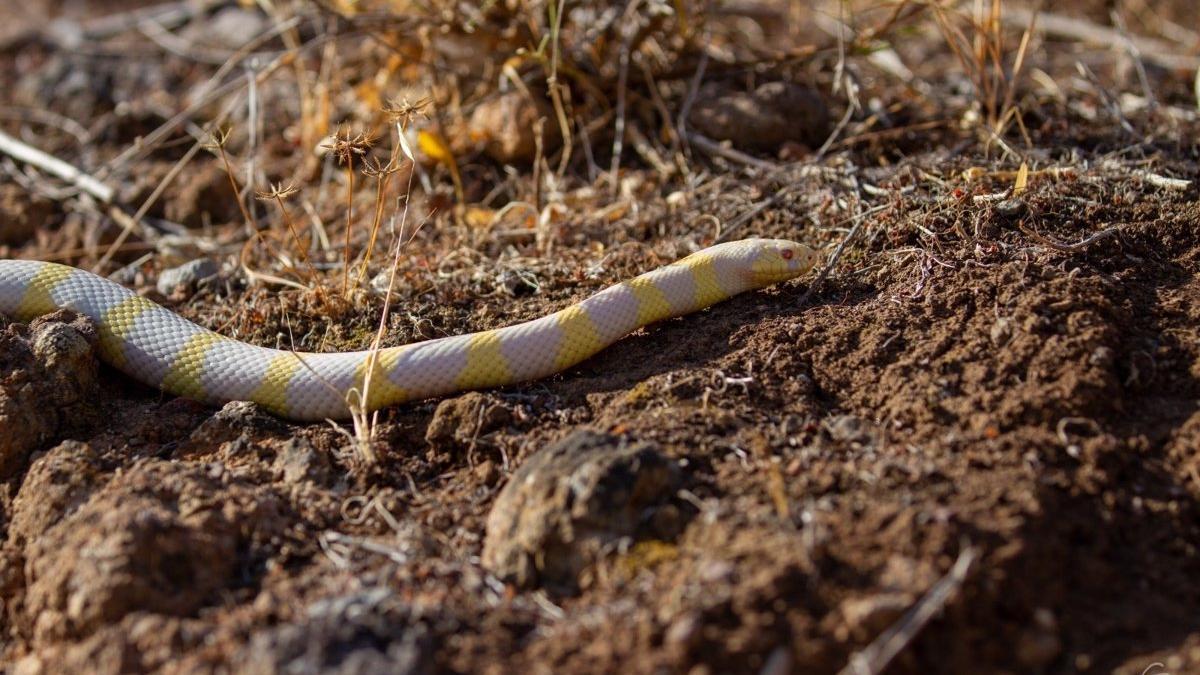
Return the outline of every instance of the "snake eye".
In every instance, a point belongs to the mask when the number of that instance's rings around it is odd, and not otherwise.
[[[783,249],[781,252],[781,256],[786,260],[791,260],[794,255],[794,251],[791,249]]]

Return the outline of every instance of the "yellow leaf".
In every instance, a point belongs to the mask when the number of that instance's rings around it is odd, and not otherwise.
[[[1029,169],[1027,163],[1023,162],[1018,169],[1015,179],[1013,190],[1013,195],[1018,196],[1026,191],[1029,177]]]
[[[418,134],[418,146],[425,155],[436,162],[450,168],[456,165],[453,155],[444,139],[436,131],[428,130],[421,130]]]
[[[434,130],[420,130],[417,139],[418,147],[427,156],[448,169],[454,183],[456,198],[459,204],[463,204],[463,188],[459,171],[454,157],[445,140]]]

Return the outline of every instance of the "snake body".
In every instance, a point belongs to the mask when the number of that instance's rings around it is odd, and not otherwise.
[[[763,287],[803,274],[817,262],[815,250],[787,240],[748,239],[719,244],[604,290],[553,314],[512,326],[383,349],[340,353],[305,353],[259,347],[223,336],[193,323],[110,280],[70,266],[27,260],[0,260],[0,313],[25,321],[64,307],[88,317],[97,325],[101,359],[135,379],[170,393],[208,403],[251,400],[280,416],[299,421],[346,418],[365,393],[365,410],[462,391],[500,386],[545,377],[575,365],[634,330],[657,321],[694,312],[742,292]]]

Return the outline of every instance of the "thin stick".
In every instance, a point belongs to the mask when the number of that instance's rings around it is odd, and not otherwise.
[[[611,188],[614,195],[621,189],[618,174],[620,167],[625,133],[627,85],[630,55],[630,40],[627,36],[622,42],[619,58],[617,101],[612,149],[612,157],[610,165]],[[639,4],[636,0],[629,6],[633,7]]]
[[[694,104],[706,70],[709,58],[707,50],[702,50],[696,70],[689,82],[687,93],[679,112],[676,122],[677,132],[681,139],[687,137],[686,129],[687,125],[687,119]]]
[[[130,219],[131,224],[140,224],[141,219],[183,169],[199,151],[203,146],[199,143],[195,143],[171,168],[155,189],[138,210]],[[92,272],[99,273],[124,244],[129,235],[133,233],[133,227],[117,220],[124,228],[93,267]]]
[[[748,166],[769,171],[780,168],[778,164],[749,155],[734,148],[725,146],[697,132],[688,131],[686,137],[690,144],[695,146],[707,154],[717,156]]]
[[[1138,78],[1148,105],[1151,110],[1157,107],[1157,100],[1152,90],[1144,65],[1140,51],[1135,43],[1130,37],[1126,24],[1120,12],[1115,8],[1111,10],[1110,15],[1121,36],[1129,56],[1133,62]]]
[[[854,654],[838,675],[876,675],[883,672],[892,659],[904,649],[936,614],[943,610],[952,597],[958,592],[965,580],[976,555],[975,549],[967,546],[959,555],[951,570],[930,588],[920,600],[898,621],[882,633],[864,649]]]
[[[811,283],[799,302],[800,306],[806,304],[811,296],[823,283],[835,267],[844,250],[857,234],[867,216],[874,214],[889,208],[892,204],[882,204],[850,217],[856,223],[839,244],[827,262],[822,268],[816,279]]]
[[[1059,252],[1076,252],[1085,248],[1091,244],[1119,233],[1119,228],[1114,227],[1103,230],[1075,243],[1067,244],[1055,241],[1026,226],[1023,222],[1018,222],[1018,228],[1023,232],[1040,243]]]
[[[0,131],[0,151],[18,160],[36,167],[65,181],[103,203],[110,203],[114,195],[114,188],[58,158],[52,156]]]
[[[1038,20],[1039,30],[1047,34],[1102,46],[1109,46],[1123,43],[1126,39],[1137,48],[1144,58],[1167,68],[1190,69],[1200,67],[1200,57],[1186,54],[1176,45],[1162,40],[1135,35],[1124,37],[1118,31],[1077,18],[1053,13],[1041,12]],[[1029,19],[1029,11],[1021,8],[1011,8],[1004,14],[1003,19],[1006,23],[1025,24]]]

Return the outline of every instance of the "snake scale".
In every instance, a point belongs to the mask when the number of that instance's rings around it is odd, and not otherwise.
[[[819,256],[811,247],[779,239],[747,239],[710,246],[685,258],[610,287],[553,314],[507,327],[370,351],[335,353],[305,353],[254,346],[210,331],[112,281],[67,265],[25,260],[0,260],[0,312],[23,322],[63,307],[88,317],[97,325],[101,359],[137,380],[176,395],[214,404],[235,400],[252,400],[282,417],[298,421],[347,418],[352,411],[348,402],[366,392],[366,410],[468,390],[494,387],[546,377],[577,364],[636,329],[661,320],[691,313],[741,293],[799,276],[813,267]]]

